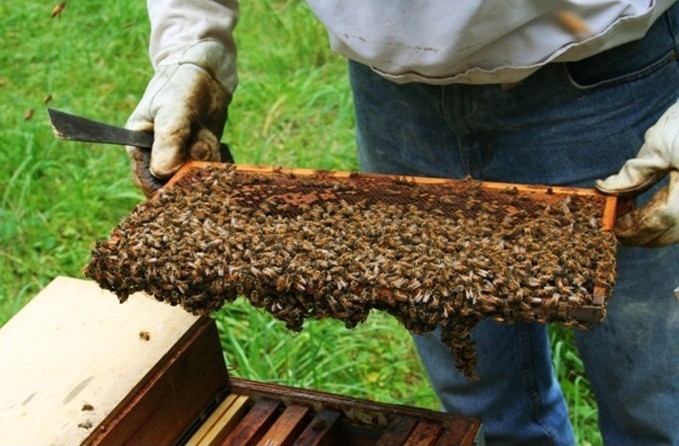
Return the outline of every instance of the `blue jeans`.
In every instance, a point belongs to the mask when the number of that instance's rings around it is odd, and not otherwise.
[[[679,96],[679,68],[675,60],[679,29],[679,8],[675,6],[659,19],[645,38],[576,63],[548,65],[512,89],[498,86],[395,84],[383,79],[364,66],[350,61],[350,73],[357,119],[357,140],[361,169],[372,172],[457,178],[471,176],[479,180],[593,187],[594,180],[612,174],[641,148],[644,132]],[[679,303],[672,292],[679,283],[679,246],[657,249],[619,247],[618,279],[605,321],[590,330],[576,332],[576,340],[598,403],[602,436],[609,445],[632,445],[679,444]],[[478,417],[483,421],[487,444],[572,445],[574,439],[561,389],[554,377],[547,326],[532,323],[502,324],[483,319],[473,332],[479,354],[479,382],[471,382],[456,370],[447,346],[439,341],[438,332],[414,338],[435,390],[446,410]],[[649,198],[651,190],[640,201]]]

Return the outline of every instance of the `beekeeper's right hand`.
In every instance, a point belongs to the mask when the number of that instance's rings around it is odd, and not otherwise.
[[[151,195],[179,170],[187,160],[219,161],[220,157],[219,142],[226,124],[228,107],[237,84],[236,69],[236,49],[232,34],[238,18],[238,0],[148,0],[147,4],[151,26],[150,52],[154,73],[139,103],[127,122],[126,128],[154,133],[154,143],[151,150],[131,146],[125,147],[131,159],[133,178],[147,196]]]
[[[227,111],[232,95],[215,75],[215,69],[226,56],[224,48],[217,41],[200,41],[187,49],[178,61],[165,65],[160,65],[148,85],[140,102],[127,122],[126,127],[133,130],[140,130],[154,133],[154,143],[151,151],[131,146],[126,147],[131,160],[135,181],[147,196],[151,195],[165,182],[174,175],[187,160],[220,161],[219,143],[227,118]]]

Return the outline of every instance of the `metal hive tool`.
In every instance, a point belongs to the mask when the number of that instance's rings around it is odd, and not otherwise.
[[[616,240],[611,230],[617,205],[614,197],[606,197],[589,190],[432,179],[196,163],[191,163],[154,198],[141,204],[112,231],[108,239],[97,242],[84,273],[123,300],[138,290],[194,313],[210,313],[240,295],[285,322],[292,330],[300,330],[306,318],[336,318],[351,328],[364,320],[372,309],[387,311],[413,332],[424,333],[440,326],[442,339],[450,346],[459,368],[474,378],[475,352],[469,332],[482,317],[508,323],[519,321],[554,322],[585,329],[602,320],[615,279]]]

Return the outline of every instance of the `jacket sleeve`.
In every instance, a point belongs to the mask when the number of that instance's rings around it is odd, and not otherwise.
[[[212,75],[233,94],[237,84],[236,67],[236,47],[233,34],[238,18],[239,11],[238,0],[146,0],[151,27],[149,51],[151,62],[156,71],[160,65],[179,63],[185,59],[185,53],[198,42],[209,41],[220,45],[206,45],[207,48],[215,48],[220,55],[218,64],[211,66]],[[215,60],[209,55],[204,55],[207,60]]]

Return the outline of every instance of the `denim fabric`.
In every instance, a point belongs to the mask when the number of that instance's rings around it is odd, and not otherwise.
[[[357,140],[361,169],[373,172],[458,178],[470,176],[480,180],[592,187],[594,180],[617,172],[626,159],[634,156],[642,145],[644,132],[679,97],[679,68],[675,61],[679,27],[679,7],[673,7],[659,19],[644,39],[576,63],[549,65],[516,86],[394,84],[376,75],[367,67],[350,61],[350,73],[357,118]],[[576,332],[576,339],[599,405],[601,431],[607,445],[679,444],[679,303],[672,292],[679,283],[679,246],[659,249],[619,248],[618,279],[605,321],[591,330]],[[447,346],[438,341],[438,333],[415,337],[418,350],[445,410],[481,417],[488,445],[571,445],[574,441],[563,396],[553,374],[547,328],[543,325],[523,323],[510,325],[484,320],[473,331],[479,354],[479,383],[470,382],[455,369]],[[648,199],[653,190],[639,200]]]

